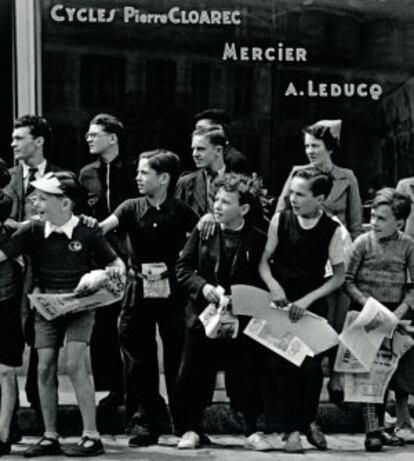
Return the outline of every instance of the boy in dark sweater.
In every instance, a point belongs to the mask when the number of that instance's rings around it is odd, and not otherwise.
[[[41,291],[48,293],[82,292],[94,289],[89,272],[93,268],[95,263],[119,273],[124,271],[124,265],[105,240],[99,229],[91,229],[80,222],[78,217],[73,214],[73,208],[80,198],[80,190],[74,175],[68,172],[47,173],[43,178],[32,182],[35,192],[34,206],[41,219],[31,221],[21,227],[11,239],[1,245],[0,262],[10,259],[22,254],[27,254],[31,257],[34,276]],[[64,454],[72,456],[91,456],[103,453],[104,449],[96,427],[95,402],[94,388],[88,373],[88,347],[94,321],[94,311],[86,311],[80,313],[68,314],[51,321],[45,320],[39,313],[35,312],[34,341],[39,357],[38,371],[40,400],[45,429],[44,437],[35,445],[30,448],[23,454],[28,457],[62,454],[62,450],[58,440],[57,425],[57,367],[59,351],[65,337],[67,345],[67,371],[74,387],[81,413],[84,429],[82,438],[78,444],[64,449]]]
[[[249,320],[249,317],[239,317],[240,326],[236,339],[218,338],[211,339],[207,336],[199,317],[209,304],[220,304],[220,293],[218,286],[222,287],[228,296],[232,284],[262,285],[258,272],[258,264],[265,244],[265,234],[247,223],[245,219],[253,199],[247,188],[247,184],[240,175],[226,174],[215,182],[217,192],[214,203],[214,216],[219,225],[217,231],[207,239],[202,238],[199,230],[195,228],[185,246],[176,266],[177,280],[190,297],[186,309],[186,337],[182,362],[178,379],[176,393],[177,401],[182,410],[181,430],[183,434],[178,444],[178,449],[190,449],[199,448],[203,442],[201,426],[203,411],[210,403],[214,392],[217,370],[224,369],[225,373],[226,390],[233,408],[240,411],[244,415],[248,448],[263,451],[271,449],[270,445],[257,430],[257,417],[261,413],[260,370],[261,346],[242,333]]]
[[[340,287],[344,280],[344,259],[339,225],[323,211],[322,204],[332,189],[332,178],[326,174],[307,169],[297,171],[292,180],[289,197],[292,209],[275,214],[270,225],[266,247],[259,268],[262,277],[272,295],[274,308],[287,308],[292,322],[299,321],[308,310],[326,318],[326,305],[324,297]],[[320,449],[327,449],[327,444],[323,434],[313,421],[315,420],[322,386],[321,354],[306,358],[301,366],[297,367],[278,355],[268,352],[267,357],[267,372],[269,376],[265,381],[268,386],[265,395],[268,424],[273,410],[272,405],[276,402],[280,406],[277,416],[280,420],[281,428],[286,434],[285,452],[303,452],[299,434],[304,431],[309,442]],[[331,278],[325,279],[325,267],[327,259],[331,263],[333,274]],[[281,386],[274,386],[277,380]]]

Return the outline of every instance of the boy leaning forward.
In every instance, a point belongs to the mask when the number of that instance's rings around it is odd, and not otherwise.
[[[39,355],[38,373],[40,402],[45,428],[44,435],[37,444],[31,447],[24,453],[24,457],[49,456],[63,454],[70,456],[92,456],[102,454],[104,450],[96,425],[95,397],[93,384],[89,376],[87,364],[89,351],[88,347],[94,322],[94,311],[86,311],[79,313],[68,314],[48,322],[39,313],[35,312],[35,345]],[[74,206],[80,201],[81,193],[75,177],[71,172],[55,172],[31,183],[35,189],[34,205],[40,219],[31,221],[24,225],[11,239],[1,246],[0,261],[23,254],[30,255],[33,265],[33,271],[37,286],[45,293],[56,293],[83,292],[95,288],[88,273],[97,265],[119,274],[124,272],[124,265],[106,241],[99,229],[92,229],[81,223],[73,211]],[[74,387],[83,422],[83,434],[78,444],[62,448],[59,442],[57,430],[57,369],[59,350],[65,338],[67,346],[67,372]]]

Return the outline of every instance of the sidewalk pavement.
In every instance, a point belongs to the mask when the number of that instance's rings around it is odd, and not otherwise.
[[[172,436],[163,436],[158,445],[142,448],[129,448],[127,443],[128,439],[124,436],[103,437],[106,450],[106,454],[92,459],[148,461],[173,461],[177,460],[188,461],[256,461],[285,460],[294,461],[298,460],[307,461],[382,460],[387,461],[392,457],[392,461],[412,461],[414,454],[414,445],[403,447],[385,449],[379,453],[366,453],[363,447],[364,437],[359,435],[336,434],[327,436],[329,449],[323,452],[309,446],[303,437],[303,445],[306,451],[306,455],[300,454],[288,454],[283,451],[283,444],[279,442],[275,451],[263,453],[251,451],[244,449],[244,436],[224,435],[211,437],[213,444],[198,450],[178,450],[175,446],[178,439]],[[32,437],[25,437],[21,443],[13,446],[11,455],[2,457],[2,460],[8,461],[15,460],[31,444],[38,440]],[[72,437],[61,440],[64,443],[75,443],[78,439]],[[73,459],[61,457],[61,459]]]

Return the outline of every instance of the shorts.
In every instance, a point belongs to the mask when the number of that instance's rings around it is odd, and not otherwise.
[[[20,309],[21,296],[17,296],[4,300],[0,301],[0,364],[11,367],[18,367],[22,365],[22,359],[24,348],[24,343],[21,320]]]
[[[65,337],[67,342],[83,342],[89,344],[95,320],[95,311],[86,311],[81,313],[68,314],[53,320],[49,321],[45,319],[37,312],[35,312],[34,327],[35,338],[34,339],[34,346],[36,349],[49,348],[57,349],[63,346]]]

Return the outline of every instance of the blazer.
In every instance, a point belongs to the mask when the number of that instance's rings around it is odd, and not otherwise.
[[[191,207],[196,213],[200,217],[207,213],[208,211],[207,184],[204,169],[200,169],[186,174],[185,174],[179,178],[176,188],[175,197],[183,201]]]
[[[189,298],[186,308],[186,326],[191,328],[199,324],[198,317],[208,303],[201,292],[206,282],[216,286],[220,284],[220,268],[223,242],[221,227],[207,240],[201,239],[197,227],[192,232],[176,264],[176,274],[178,283],[185,291]],[[265,288],[259,274],[258,267],[266,241],[266,234],[257,228],[246,224],[241,232],[241,238],[230,273],[231,284],[246,284]]]
[[[411,199],[412,204],[411,205],[411,211],[409,216],[407,219],[405,227],[405,232],[409,235],[414,238],[414,177],[409,177],[411,178],[406,178],[399,181],[396,188],[397,191],[407,196]]]
[[[339,167],[334,165],[330,173],[333,177],[333,187],[331,192],[322,205],[329,215],[335,215],[345,226],[350,233],[353,240],[362,232],[362,204],[360,196],[358,182],[353,172],[349,169]],[[290,207],[289,198],[290,185],[294,173],[300,169],[312,168],[310,164],[301,166],[294,166],[283,188],[276,207],[276,212],[280,212]]]
[[[21,164],[16,166],[9,169],[11,177],[10,183],[4,188],[4,192],[8,194],[13,200],[12,211],[10,217],[15,220],[19,222],[24,221],[25,209],[25,192],[24,187],[23,168]],[[63,170],[47,161],[46,164],[45,173],[59,171]]]

